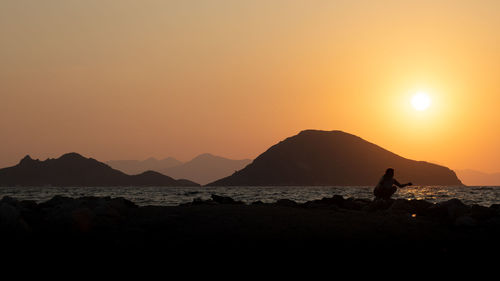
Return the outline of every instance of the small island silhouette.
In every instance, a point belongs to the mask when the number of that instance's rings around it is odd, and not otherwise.
[[[86,158],[77,153],[67,153],[56,159],[48,159],[44,161],[35,160],[28,156],[24,157],[17,166],[0,169],[0,186],[103,186],[199,186],[199,184],[184,179],[176,180],[170,177],[154,171],[147,171],[137,175],[128,175],[92,158]]]
[[[426,185],[459,186],[463,185],[454,172],[446,167],[422,161],[416,161],[404,158],[354,135],[339,131],[304,130],[297,135],[288,138],[271,147],[242,169],[232,174],[208,184],[207,186],[306,186],[370,186],[377,182],[380,176],[387,167],[394,167],[398,172],[398,178],[402,181],[411,181],[416,185]],[[92,158],[86,158],[76,153],[68,153],[56,159],[34,160],[28,155],[16,166],[0,169],[0,186],[173,186],[200,186],[191,180],[181,179],[177,180],[171,177],[155,171],[147,171],[137,175],[128,175]],[[222,165],[234,165],[235,161],[204,154],[183,165],[166,170],[178,176],[189,177],[186,170],[198,174],[198,178],[206,180],[207,176],[202,174],[214,174],[212,170],[207,171],[207,162]]]
[[[307,186],[327,185],[344,186],[371,186],[379,180],[380,176],[388,167],[392,167],[398,171],[398,179],[405,182],[410,181],[417,185],[432,185],[463,186],[462,182],[458,178],[454,171],[442,166],[426,162],[407,159],[402,157],[352,134],[338,131],[305,130],[296,135],[288,138],[271,147],[243,169],[227,177],[208,184],[210,186],[263,186],[284,185]]]
[[[398,178],[402,181],[411,181],[417,185],[436,185],[459,186],[463,185],[454,172],[448,168],[427,162],[407,159],[351,134],[340,131],[305,130],[296,135],[288,138],[271,147],[242,169],[232,174],[208,184],[207,186],[279,186],[287,185],[304,186],[370,186],[377,182],[380,176],[387,167],[394,167],[398,172]],[[0,186],[171,186],[199,186],[199,184],[185,179],[176,180],[171,177],[155,171],[147,171],[137,175],[128,175],[92,158],[86,158],[76,153],[68,153],[56,159],[34,160],[29,156],[22,159],[18,165],[0,170]],[[193,173],[203,173],[197,161],[191,161],[185,165],[178,167],[194,166]],[[185,170],[181,173],[173,166],[171,170],[174,174],[189,177]],[[209,155],[201,155],[195,159],[214,159]],[[234,161],[222,159],[230,162]]]

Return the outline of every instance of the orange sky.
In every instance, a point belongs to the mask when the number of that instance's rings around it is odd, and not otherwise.
[[[343,130],[380,145],[404,157],[434,162],[454,168],[471,168],[489,172],[500,172],[500,15],[500,1],[290,1],[187,1],[133,1],[129,0],[45,1],[3,0],[0,9],[0,127],[1,131],[0,166],[14,165],[26,154],[43,159],[72,151],[101,160],[173,156],[184,161],[204,151],[232,158],[253,158],[275,143],[304,129]],[[416,91],[427,91],[433,102],[427,111],[418,112],[411,107],[410,100]]]

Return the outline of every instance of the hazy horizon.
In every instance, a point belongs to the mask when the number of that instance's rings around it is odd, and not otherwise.
[[[274,144],[305,129],[340,130],[356,135],[406,158],[436,163],[454,169],[469,169],[490,173],[500,173],[500,139],[498,106],[500,102],[500,53],[498,49],[500,42],[500,1],[346,1],[201,1],[95,1],[20,1],[2,0],[0,12],[0,61],[0,123],[3,144],[0,148],[0,168],[15,165],[27,154],[39,159],[54,158],[73,151],[100,161],[173,157],[182,161],[206,152],[232,159],[253,159]],[[420,111],[411,106],[412,96],[424,91],[432,101],[428,109]]]

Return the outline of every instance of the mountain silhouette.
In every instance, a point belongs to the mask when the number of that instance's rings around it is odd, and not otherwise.
[[[463,185],[453,171],[445,167],[422,161],[416,161],[404,158],[374,144],[366,141],[357,136],[340,131],[305,130],[276,144],[260,155],[251,164],[229,176],[213,182],[208,185],[213,186],[254,186],[277,185],[302,185],[306,186],[325,185],[348,186],[375,186],[387,168],[391,167],[395,169],[395,178],[402,182],[410,181],[417,185]]]
[[[468,169],[462,170],[454,170],[463,183],[467,185],[474,186],[500,186],[500,173],[486,173],[474,170]]]
[[[67,153],[56,159],[48,159],[44,161],[35,160],[28,156],[24,157],[17,166],[0,169],[0,186],[102,186],[198,186],[199,184],[186,180],[176,180],[157,172],[149,171],[136,175],[128,175],[92,158],[86,158],[76,153]]]
[[[113,160],[105,162],[113,168],[121,171],[128,174],[132,175],[141,173],[149,170],[154,171],[161,172],[162,170],[183,164],[184,163],[172,157],[167,158],[159,160],[152,157],[142,161],[138,160]]]
[[[251,162],[251,159],[235,160],[229,159],[222,157],[213,155],[208,153],[204,153],[181,165],[176,166],[160,170],[159,172],[174,178],[184,178],[203,184],[209,183],[226,176],[230,175],[234,172],[243,168]]]

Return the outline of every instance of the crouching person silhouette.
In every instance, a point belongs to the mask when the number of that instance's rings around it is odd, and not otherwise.
[[[412,185],[412,183],[411,182],[404,184],[400,184],[394,177],[394,169],[390,168],[388,168],[376,186],[374,190],[375,200],[382,199],[386,199],[384,200],[390,199],[391,196],[397,191],[397,187],[402,188]]]

